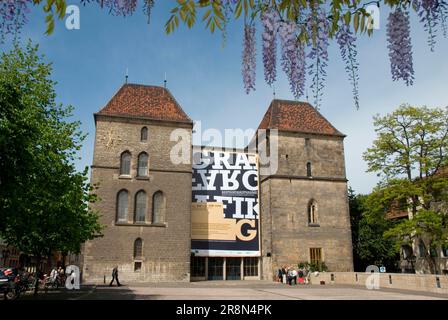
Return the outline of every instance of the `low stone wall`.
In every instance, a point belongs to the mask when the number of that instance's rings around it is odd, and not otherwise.
[[[366,283],[379,285],[379,289],[387,288],[420,291],[430,292],[442,294],[448,294],[448,275],[430,275],[410,274],[388,273],[382,273],[344,272],[324,272],[317,274],[311,274],[310,278],[311,284],[320,284],[321,281],[325,281],[325,285],[339,284],[350,285],[358,285],[366,288]],[[379,277],[375,279],[376,275]]]

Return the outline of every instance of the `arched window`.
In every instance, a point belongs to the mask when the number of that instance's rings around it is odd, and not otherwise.
[[[148,174],[148,156],[146,153],[142,152],[138,157],[138,176],[142,177],[146,177]]]
[[[131,163],[131,154],[127,151],[126,151],[121,154],[120,165],[120,175],[130,175]]]
[[[313,200],[311,200],[308,205],[308,222],[311,224],[316,224],[318,223],[317,214],[317,203]]]
[[[146,142],[148,138],[148,131],[147,127],[143,127],[141,130],[141,140],[142,142]]]
[[[143,244],[143,242],[141,238],[137,238],[134,243],[134,259],[141,259],[143,255],[142,252],[143,252],[142,248]]]
[[[152,223],[163,223],[165,219],[165,213],[166,203],[165,198],[162,192],[161,191],[157,191],[153,196],[152,219]]]
[[[138,192],[137,193],[135,197],[135,206],[134,221],[137,222],[145,222],[146,213],[146,209],[147,197],[145,191],[142,190]]]
[[[126,190],[122,190],[118,193],[117,198],[117,222],[125,222],[127,221],[128,213],[128,191]]]
[[[425,257],[427,255],[427,251],[424,241],[420,239],[418,244],[419,252],[419,256],[421,257]]]
[[[311,177],[312,176],[311,163],[309,162],[308,161],[306,165],[307,173],[307,177]]]

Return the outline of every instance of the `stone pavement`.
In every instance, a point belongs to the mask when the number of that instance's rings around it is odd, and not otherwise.
[[[81,290],[75,291],[59,290],[46,293],[40,293],[37,299],[50,300],[167,300],[296,300],[433,300],[448,299],[448,296],[433,293],[386,289],[370,290],[360,286],[328,285],[313,285],[291,286],[277,283],[262,281],[203,281],[205,282],[177,283],[135,284],[126,284],[120,287],[111,287],[104,285],[83,285]],[[20,299],[26,300],[35,298],[28,294]]]

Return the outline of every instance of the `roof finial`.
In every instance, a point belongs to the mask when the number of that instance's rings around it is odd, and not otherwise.
[[[164,87],[166,90],[167,84],[167,74],[165,71],[164,78]]]
[[[306,101],[309,102],[308,91],[308,89],[306,89]]]
[[[125,84],[129,83],[128,82],[128,68],[126,68],[125,80]]]
[[[275,85],[274,84],[272,85],[273,91],[273,99],[275,100],[276,93],[275,90]]]

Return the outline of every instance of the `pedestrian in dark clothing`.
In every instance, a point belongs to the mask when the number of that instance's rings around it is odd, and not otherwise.
[[[112,286],[114,280],[116,280],[118,286],[122,286],[121,285],[118,278],[118,266],[116,266],[113,268],[112,275],[112,279],[109,286]]]

